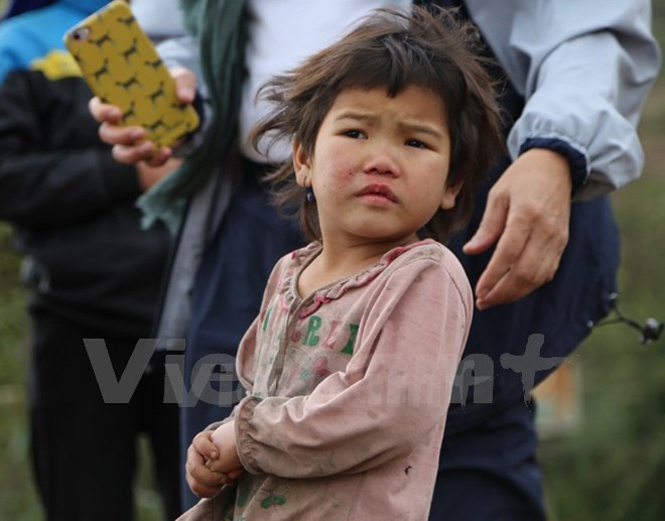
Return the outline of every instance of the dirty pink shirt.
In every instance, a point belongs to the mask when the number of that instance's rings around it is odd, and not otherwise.
[[[246,470],[234,486],[226,486],[216,497],[198,504],[187,519],[282,520],[427,520],[438,466],[438,459],[455,373],[469,330],[472,314],[472,292],[461,265],[446,247],[429,240],[388,251],[377,264],[353,276],[323,287],[304,299],[298,295],[297,280],[302,271],[322,249],[316,242],[281,259],[271,273],[259,315],[242,340],[237,361],[238,376],[249,394],[234,410],[239,456]]]

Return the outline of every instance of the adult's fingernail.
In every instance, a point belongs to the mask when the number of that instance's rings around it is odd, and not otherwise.
[[[480,238],[476,235],[474,235],[464,246],[464,248],[472,248],[476,247],[481,243]]]

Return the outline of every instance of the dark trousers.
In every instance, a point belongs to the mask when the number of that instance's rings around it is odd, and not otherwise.
[[[259,181],[263,169],[249,165],[241,183],[203,255],[192,293],[192,315],[188,330],[185,355],[185,382],[189,389],[199,361],[204,359],[219,363],[214,370],[211,387],[216,391],[217,403],[204,399],[198,399],[181,408],[181,450],[183,470],[187,449],[194,436],[208,425],[229,415],[238,397],[237,389],[239,385],[234,376],[234,362],[240,340],[258,313],[267,281],[274,265],[280,257],[305,244],[296,222],[285,220],[272,205],[264,184]],[[183,471],[182,488],[183,506],[188,509],[198,501],[185,482]]]
[[[166,519],[174,519],[180,513],[178,431],[178,405],[163,403],[164,381],[163,356],[155,354],[128,404],[105,403],[83,343],[82,338],[100,338],[100,334],[38,312],[33,314],[33,353],[29,384],[32,457],[38,492],[43,503],[48,521],[131,521],[134,517],[133,492],[137,463],[137,438],[142,432],[148,436],[156,468],[156,482],[164,500]],[[121,376],[138,339],[105,338],[116,376]]]
[[[535,457],[538,440],[534,423],[535,409],[533,404],[526,405],[519,395],[516,400],[508,404],[496,405],[496,409],[462,430],[458,425],[448,425],[444,436],[440,459],[440,466],[434,491],[429,519],[433,521],[544,521],[545,517],[542,494],[542,478],[540,469]]]

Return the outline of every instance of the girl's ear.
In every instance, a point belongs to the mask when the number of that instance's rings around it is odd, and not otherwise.
[[[464,182],[461,181],[452,186],[446,186],[440,207],[445,210],[451,210],[455,205],[456,201],[456,197],[461,189]]]
[[[304,187],[311,186],[311,175],[310,158],[301,142],[294,138],[292,155],[293,161],[293,165],[296,177],[296,181],[299,186]]]

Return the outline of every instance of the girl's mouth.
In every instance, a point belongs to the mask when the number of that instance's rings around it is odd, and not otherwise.
[[[378,200],[387,200],[397,204],[398,199],[388,186],[384,184],[373,183],[373,184],[368,185],[355,194],[356,197],[366,198],[370,198]]]

